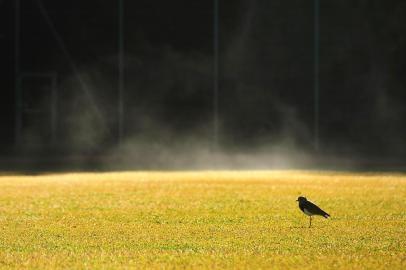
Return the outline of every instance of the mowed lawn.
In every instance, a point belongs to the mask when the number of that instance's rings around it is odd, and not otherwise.
[[[26,268],[43,269],[118,269],[139,268],[176,269],[189,268],[268,269],[406,269],[406,174],[388,174],[293,171],[240,171],[214,172],[140,172],[55,174],[32,176],[0,176],[0,268],[22,269]],[[330,219],[319,217],[314,218],[312,228],[308,228],[308,218],[298,208],[296,200],[299,195],[304,195],[332,215]]]

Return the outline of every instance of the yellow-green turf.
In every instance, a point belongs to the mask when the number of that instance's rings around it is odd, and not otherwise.
[[[290,171],[255,171],[203,172],[142,172],[53,174],[33,176],[0,175],[0,268],[9,269],[121,269],[139,268],[174,269],[194,268],[223,269],[406,269],[406,175],[385,173],[357,173]],[[308,228],[308,218],[299,209],[295,200],[300,195],[304,195],[330,214],[330,220],[315,216],[312,228]]]

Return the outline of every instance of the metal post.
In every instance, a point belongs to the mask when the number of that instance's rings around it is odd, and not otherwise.
[[[319,53],[320,31],[319,21],[320,5],[320,0],[314,0],[314,57],[314,147],[316,151],[318,151],[320,142],[319,141],[319,84]]]
[[[57,91],[57,77],[56,73],[53,73],[51,77],[52,81],[51,92],[51,141],[53,146],[57,145],[56,144],[57,135],[57,118],[58,120],[57,113],[57,98],[58,100]]]
[[[218,145],[219,129],[219,121],[218,117],[219,109],[219,92],[218,94],[219,88],[219,5],[218,0],[214,0],[214,4],[213,27],[213,36],[214,34],[213,41],[213,72],[213,141],[214,149],[217,149]]]
[[[119,49],[118,56],[118,66],[119,70],[118,81],[118,142],[121,143],[123,138],[123,125],[124,105],[123,101],[124,89],[124,0],[119,0],[118,15],[118,51]]]
[[[15,42],[14,46],[15,52],[15,81],[14,79],[15,87],[15,143],[17,144],[20,142],[21,136],[22,119],[21,115],[22,107],[22,97],[20,79],[20,41],[21,23],[20,19],[21,15],[20,11],[21,7],[21,0],[15,0]]]

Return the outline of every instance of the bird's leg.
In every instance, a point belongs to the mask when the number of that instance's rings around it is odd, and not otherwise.
[[[310,221],[309,228],[311,227],[312,217],[313,216],[308,216],[310,217]]]

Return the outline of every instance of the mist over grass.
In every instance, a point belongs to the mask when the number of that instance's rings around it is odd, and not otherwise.
[[[103,165],[107,168],[113,169],[122,166],[131,168],[131,166],[145,168],[152,168],[187,169],[234,169],[238,170],[245,169],[295,168],[303,168],[312,164],[312,157],[305,153],[283,148],[271,147],[254,148],[250,150],[244,149],[231,149],[227,150],[216,148],[213,144],[198,142],[194,139],[185,139],[180,141],[175,141],[168,143],[171,145],[163,145],[155,142],[143,143],[139,141],[131,141],[124,143],[113,151],[108,154],[109,157]]]

